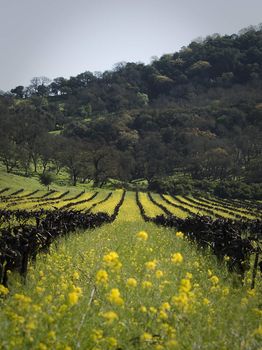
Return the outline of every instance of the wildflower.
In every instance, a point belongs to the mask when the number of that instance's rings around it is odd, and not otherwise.
[[[109,311],[104,313],[103,312],[102,317],[104,317],[108,323],[112,323],[114,321],[118,319],[118,315],[113,311]]]
[[[140,340],[143,342],[148,342],[152,341],[153,338],[151,334],[146,332],[145,332],[140,336]]]
[[[76,270],[73,274],[73,279],[78,280],[80,276],[78,272]]]
[[[116,338],[112,337],[109,337],[106,339],[109,346],[110,347],[116,347],[118,343],[117,342]]]
[[[152,283],[149,281],[143,281],[142,284],[142,288],[147,289],[153,288],[152,287]]]
[[[135,278],[128,278],[127,283],[126,283],[128,287],[136,287],[137,286],[137,282]]]
[[[164,302],[163,304],[162,302],[161,308],[160,306],[161,310],[167,311],[171,310],[169,309],[171,308],[169,303],[168,302]]]
[[[186,310],[188,306],[189,302],[189,299],[187,294],[185,293],[181,293],[177,296],[172,297],[172,303],[179,308],[184,309]]]
[[[141,306],[140,309],[141,312],[146,313],[147,312],[147,308],[145,306]]]
[[[179,291],[181,292],[188,293],[191,289],[191,283],[189,279],[182,279],[180,283],[180,286]]]
[[[226,255],[224,257],[224,261],[229,261],[230,259],[230,257]]]
[[[32,300],[31,298],[26,296],[22,294],[15,294],[14,297],[14,299],[22,303],[23,304],[27,304],[31,302]]]
[[[108,295],[107,298],[112,304],[115,304],[121,306],[124,304],[124,300],[122,298],[118,289],[117,288],[113,288]]]
[[[47,350],[48,348],[45,344],[41,342],[41,343],[38,344],[38,349],[41,350]]]
[[[92,332],[92,338],[94,342],[99,342],[102,338],[103,340],[103,330],[98,329],[94,329]]]
[[[247,295],[250,297],[254,297],[256,293],[255,290],[256,289],[251,289],[247,291]]]
[[[171,256],[171,260],[174,264],[178,264],[182,262],[183,261],[183,257],[181,253],[175,253]]]
[[[184,236],[183,232],[179,231],[177,232],[176,233],[176,237],[181,238],[185,237]]]
[[[261,336],[262,338],[262,326],[260,326],[260,327],[256,329],[253,333],[253,335],[257,336]]]
[[[149,261],[145,263],[146,269],[149,270],[154,270],[156,268],[156,264],[157,264],[156,260],[152,260],[154,261]]]
[[[217,285],[219,282],[219,278],[217,276],[213,275],[210,279],[210,281],[211,281],[213,285]]]
[[[103,259],[104,263],[110,268],[113,270],[119,270],[122,266],[121,262],[119,261],[119,257],[117,253],[113,251],[111,251],[111,252],[104,256]]]
[[[75,292],[72,292],[68,294],[68,298],[69,302],[70,305],[74,305],[77,304],[79,298],[79,294]]]
[[[159,278],[163,277],[164,274],[163,271],[159,270],[157,270],[155,274],[157,278]]]
[[[229,288],[228,287],[224,287],[222,290],[222,294],[223,296],[227,296],[229,293]]]
[[[8,294],[9,292],[8,288],[7,288],[1,284],[0,285],[0,296],[3,295],[4,295],[4,296]]]
[[[156,308],[151,306],[150,308],[149,306],[149,312],[153,314],[156,314],[157,313],[157,309]]]
[[[160,320],[167,320],[168,319],[168,315],[164,310],[160,310],[158,317]]]
[[[97,284],[106,285],[108,281],[108,273],[104,270],[99,270],[96,275],[96,282]]]
[[[210,303],[210,301],[206,298],[203,299],[203,304],[205,305],[209,305]]]
[[[193,276],[192,273],[187,272],[186,275],[187,280],[188,279],[192,279]]]
[[[53,331],[49,331],[47,335],[48,338],[54,340],[56,339],[56,333]]]
[[[147,241],[148,237],[148,235],[145,231],[141,231],[137,233],[137,238],[140,240]]]

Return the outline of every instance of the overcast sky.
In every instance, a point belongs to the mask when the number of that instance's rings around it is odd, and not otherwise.
[[[61,76],[67,77],[76,75],[87,70],[94,72],[112,69],[114,64],[120,61],[149,63],[152,56],[156,56],[177,51],[183,46],[188,44],[195,38],[215,33],[226,34],[237,33],[241,28],[262,23],[262,0],[87,0],[0,0],[0,89],[7,90],[19,85],[28,85],[33,76],[46,76],[52,79]]]

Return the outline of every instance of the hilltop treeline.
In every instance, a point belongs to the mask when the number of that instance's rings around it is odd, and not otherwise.
[[[243,197],[261,196],[262,158],[261,127],[262,123],[262,26],[244,29],[237,35],[214,35],[194,41],[174,54],[167,54],[147,65],[140,63],[118,63],[112,71],[101,73],[85,72],[68,79],[60,77],[51,81],[44,77],[33,78],[29,87],[18,86],[0,97],[0,118],[1,126],[0,157],[8,172],[18,168],[28,175],[33,171],[38,172],[52,171],[57,173],[63,168],[69,172],[72,182],[93,180],[95,185],[102,186],[110,177],[127,182],[145,178],[153,189],[178,186],[171,176],[178,173],[188,175],[194,183],[205,181],[217,185],[216,191],[225,193],[237,182],[245,193]]]

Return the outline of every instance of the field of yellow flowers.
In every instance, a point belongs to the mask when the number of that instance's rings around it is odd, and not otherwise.
[[[247,275],[243,284],[222,265],[207,251],[200,251],[184,237],[183,233],[144,222],[140,216],[134,193],[128,193],[117,218],[112,224],[63,238],[52,245],[49,254],[40,254],[30,267],[25,285],[16,273],[9,276],[9,288],[0,285],[0,349],[9,350],[32,349],[45,350],[49,349],[66,350],[148,349],[163,350],[175,349],[246,350],[259,350],[262,345],[262,327],[261,282],[256,283],[256,289],[250,290],[251,274]],[[105,201],[103,209],[107,209]]]

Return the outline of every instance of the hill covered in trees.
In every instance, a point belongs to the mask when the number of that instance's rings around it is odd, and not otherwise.
[[[8,172],[19,171],[28,176],[33,172],[45,173],[50,172],[58,174],[62,169],[66,169],[73,184],[92,180],[95,186],[102,186],[110,179],[116,179],[131,187],[137,180],[146,179],[150,189],[162,191],[181,192],[189,191],[193,188],[207,190],[222,196],[249,198],[262,198],[262,140],[261,136],[262,122],[262,26],[244,29],[238,34],[222,36],[216,34],[203,39],[194,41],[174,54],[166,54],[147,65],[140,63],[118,63],[113,70],[94,74],[88,71],[67,79],[60,76],[52,81],[44,77],[34,77],[28,87],[18,86],[0,96],[0,160]]]

